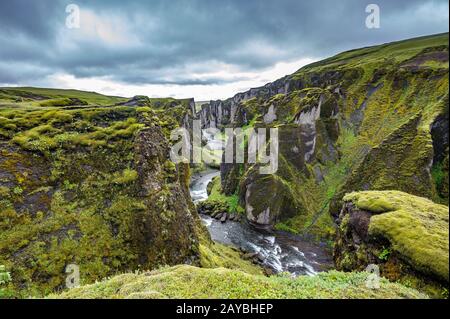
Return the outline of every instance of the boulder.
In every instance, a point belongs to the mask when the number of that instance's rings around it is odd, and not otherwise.
[[[221,222],[224,223],[226,222],[228,217],[227,213],[223,213],[220,219]]]
[[[429,200],[424,198],[397,191],[366,191],[348,194],[344,198],[344,203],[337,221],[339,227],[334,248],[334,260],[338,270],[353,271],[365,270],[367,266],[372,264],[379,267],[381,275],[393,281],[407,281],[414,285],[417,289],[422,290],[435,297],[441,297],[442,292],[449,282],[449,218],[447,206],[436,204]]]

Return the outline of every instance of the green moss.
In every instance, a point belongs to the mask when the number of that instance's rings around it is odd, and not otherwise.
[[[136,166],[147,165],[136,160],[137,152],[136,138],[141,129],[156,130],[154,116],[159,122],[160,116],[151,108],[138,112],[136,107],[114,106],[103,107],[87,105],[76,107],[39,106],[39,102],[35,101],[37,91],[13,91],[26,97],[27,101],[15,104],[14,108],[0,106],[0,128],[7,131],[7,139],[0,140],[0,188],[0,263],[11,269],[12,281],[9,286],[15,297],[34,296],[38,297],[64,287],[66,278],[65,267],[73,262],[80,267],[81,282],[87,284],[108,276],[144,265],[148,269],[161,265],[183,262],[188,259],[193,263],[198,263],[195,250],[197,244],[195,227],[185,221],[190,215],[184,192],[178,182],[178,170],[171,161],[166,161],[163,167],[149,165],[148,169],[160,170],[161,176],[152,176],[152,183],[158,183],[163,189],[147,196],[143,196]],[[144,143],[167,143],[156,138],[162,139],[164,134],[156,134]],[[174,118],[167,116],[167,130],[179,124]],[[161,148],[156,156],[165,156]],[[161,109],[161,118],[165,118],[164,109]],[[106,96],[102,103],[109,100]],[[48,96],[52,98],[67,98]]]
[[[372,191],[354,193],[347,195],[344,200],[353,202],[359,208],[377,213],[384,212],[371,217],[369,228],[370,235],[385,238],[392,244],[392,250],[397,252],[415,268],[424,273],[439,278],[448,282],[449,278],[449,220],[448,207],[434,203],[427,199],[396,191]],[[387,212],[385,203],[389,203],[389,209]],[[382,204],[373,204],[367,205],[367,203],[379,203],[380,199]]]
[[[138,176],[138,172],[134,170],[128,168],[119,173],[114,174],[114,176],[112,182],[115,184],[128,184],[133,182],[137,180]]]
[[[371,289],[366,287],[368,273],[342,273],[333,271],[328,273],[322,273],[314,277],[302,276],[295,279],[283,277],[266,277],[258,275],[252,275],[239,271],[221,268],[215,269],[203,269],[190,266],[177,266],[170,268],[164,268],[149,273],[137,274],[125,274],[88,286],[73,289],[60,295],[52,295],[48,298],[130,298],[136,296],[140,296],[152,298],[204,298],[223,299],[270,298],[308,299],[327,298],[355,299],[368,298],[426,298],[426,296],[412,289],[381,279],[380,289]]]
[[[40,106],[46,107],[59,106],[69,106],[78,104],[82,105],[87,103],[83,101],[76,101],[69,98],[59,98],[61,99],[45,100],[47,101],[40,102]]]
[[[10,272],[7,271],[5,266],[1,265],[0,266],[0,299],[9,298],[13,296],[9,290],[8,288],[3,288],[11,281],[11,277]]]
[[[259,266],[254,265],[249,261],[242,259],[239,252],[233,248],[217,243],[207,243],[203,244],[200,244],[199,248],[200,256],[200,263],[201,267],[208,268],[218,268],[222,267],[242,271],[251,274],[262,274],[262,270]]]
[[[389,257],[389,256],[391,253],[390,249],[386,248],[385,249],[384,246],[382,251],[378,256],[378,258],[383,261],[387,261]]]
[[[103,95],[93,92],[89,92],[74,90],[53,89],[25,87],[16,87],[14,88],[0,88],[1,93],[0,96],[0,100],[6,98],[16,103],[20,103],[20,105],[25,105],[30,106],[37,105],[39,106],[42,100],[52,100],[47,103],[51,106],[57,105],[58,106],[67,104],[67,100],[73,99],[77,99],[82,102],[77,105],[82,105],[87,102],[90,105],[112,105],[117,103],[126,101],[128,99],[124,98]]]
[[[209,201],[215,201],[226,204],[228,207],[229,212],[236,213],[243,213],[244,209],[240,206],[239,201],[239,195],[235,194],[228,196],[222,193],[221,186],[221,182],[220,177],[219,177],[212,179],[212,186],[210,186],[211,192],[210,190],[210,194],[208,198]]]
[[[431,173],[435,183],[438,188],[441,188],[444,182],[445,176],[442,163],[439,163],[433,167]]]
[[[10,194],[10,190],[9,188],[4,186],[0,186],[0,198],[8,198]]]
[[[370,196],[362,196],[361,193],[353,193],[349,194],[344,197],[344,201],[352,201],[358,208],[372,212],[377,213],[382,213],[397,210],[392,201],[390,197],[386,198],[386,194],[381,191],[377,197],[377,192],[372,192]]]
[[[288,232],[293,234],[297,234],[300,232],[296,229],[291,227],[288,223],[284,222],[285,223],[281,222],[275,224],[274,228],[275,230]]]

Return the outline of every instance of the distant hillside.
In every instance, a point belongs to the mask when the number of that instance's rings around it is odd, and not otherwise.
[[[106,96],[98,93],[75,90],[50,89],[44,88],[21,87],[5,87],[0,89],[0,105],[11,105],[11,103],[15,104],[31,106],[58,106],[81,105],[87,104],[90,105],[100,105],[98,106],[112,105],[117,103],[126,101],[128,98],[110,96]]]

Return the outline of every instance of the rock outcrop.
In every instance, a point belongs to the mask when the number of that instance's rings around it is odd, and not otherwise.
[[[5,134],[0,138],[0,261],[11,272],[12,288],[18,296],[42,295],[65,287],[66,268],[70,263],[79,266],[81,283],[86,283],[101,279],[116,273],[139,268],[150,269],[163,265],[173,265],[182,263],[199,264],[199,244],[202,226],[189,195],[189,167],[184,164],[176,165],[170,161],[167,133],[192,111],[183,103],[160,99],[144,106],[130,106],[88,107],[70,110],[43,108],[34,112],[15,112],[10,115],[4,110],[0,111],[0,127]]]
[[[443,297],[448,286],[449,280],[449,220],[448,207],[436,204],[427,199],[396,191],[369,191],[349,194],[344,197],[344,203],[339,215],[337,237],[334,248],[334,257],[337,268],[345,271],[363,270],[371,264],[378,265],[381,275],[393,281],[399,281],[428,293],[435,297]]]

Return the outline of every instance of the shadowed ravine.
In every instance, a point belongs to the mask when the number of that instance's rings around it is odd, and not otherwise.
[[[224,223],[205,215],[201,215],[203,222],[208,229],[213,240],[228,245],[234,246],[250,253],[258,253],[260,259],[263,265],[271,269],[276,273],[284,272],[288,272],[294,275],[312,275],[330,268],[332,264],[331,255],[324,247],[302,240],[297,236],[292,235],[280,232],[276,232],[272,234],[260,232],[244,222],[242,223],[229,221]],[[219,175],[219,171],[210,169],[193,176],[190,189],[192,198],[194,202],[199,202],[208,198],[206,189],[208,184],[215,176]]]

